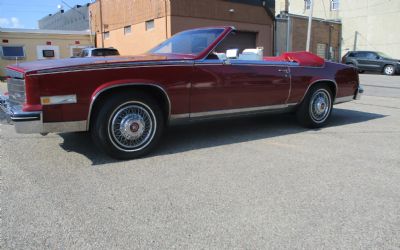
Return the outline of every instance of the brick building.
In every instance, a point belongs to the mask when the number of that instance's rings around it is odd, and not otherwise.
[[[236,37],[241,43],[251,47],[264,47],[264,55],[272,55],[273,49],[274,16],[273,11],[275,1],[246,0],[137,0],[98,0],[89,6],[92,31],[96,33],[96,42],[98,47],[113,47],[118,49],[122,55],[137,54],[144,52],[180,31],[192,28],[219,25],[234,25],[239,31]]]
[[[308,18],[307,16],[289,14],[283,12],[276,17],[275,55],[278,55],[286,51],[302,51],[306,50]],[[310,45],[310,52],[314,53],[323,58],[334,61],[339,61],[341,57],[341,39],[342,25],[340,21],[334,20],[329,20],[318,18],[313,18],[312,25]],[[289,34],[287,31],[289,27]]]

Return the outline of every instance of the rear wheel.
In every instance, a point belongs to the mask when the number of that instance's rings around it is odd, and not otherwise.
[[[386,65],[383,70],[383,73],[386,75],[394,75],[395,73],[395,69],[393,65]]]
[[[102,106],[98,108],[93,120],[91,128],[91,133],[93,140],[98,147],[114,158],[121,159],[132,159],[142,156],[151,151],[158,142],[163,130],[164,125],[164,121],[161,109],[152,98],[143,93],[122,93],[113,96],[105,102]]]
[[[309,92],[299,107],[296,114],[299,122],[305,127],[316,128],[324,126],[329,118],[331,113],[333,104],[333,100],[331,90],[327,86],[323,85],[318,85],[311,88]]]

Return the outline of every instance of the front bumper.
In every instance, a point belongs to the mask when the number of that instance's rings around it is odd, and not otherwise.
[[[55,122],[43,122],[43,114],[41,111],[29,112],[22,111],[22,106],[11,106],[8,101],[8,97],[0,94],[0,108],[3,110],[7,117],[7,120],[12,121],[15,127],[17,133],[27,134],[31,134],[38,133],[45,134],[55,132],[72,132],[87,131],[87,124],[86,120],[82,121]]]
[[[0,107],[6,115],[7,119],[8,120],[13,122],[17,133],[43,133],[42,129],[43,125],[42,120],[42,116],[40,111],[30,112],[26,112],[22,111],[22,106],[11,106],[8,101],[8,97],[0,94]]]

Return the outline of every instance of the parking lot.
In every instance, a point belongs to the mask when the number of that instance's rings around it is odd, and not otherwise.
[[[116,161],[97,151],[87,133],[48,134],[49,136],[16,134],[12,126],[5,123],[4,114],[0,114],[1,214],[1,231],[2,249],[50,248],[55,249],[119,249],[123,248],[162,249],[178,248],[247,249],[297,248],[312,249],[332,248],[353,249],[400,249],[400,76],[389,76],[362,74],[360,78],[367,91],[361,100],[335,106],[329,126],[316,130],[308,130],[300,127],[291,115],[262,116],[200,123],[170,128],[154,153],[142,159],[127,161]]]

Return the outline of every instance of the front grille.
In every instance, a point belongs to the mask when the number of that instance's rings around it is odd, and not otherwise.
[[[25,87],[25,81],[24,79],[12,78],[8,78],[7,81],[8,92],[9,98],[9,104],[12,105],[21,105],[26,102]]]

